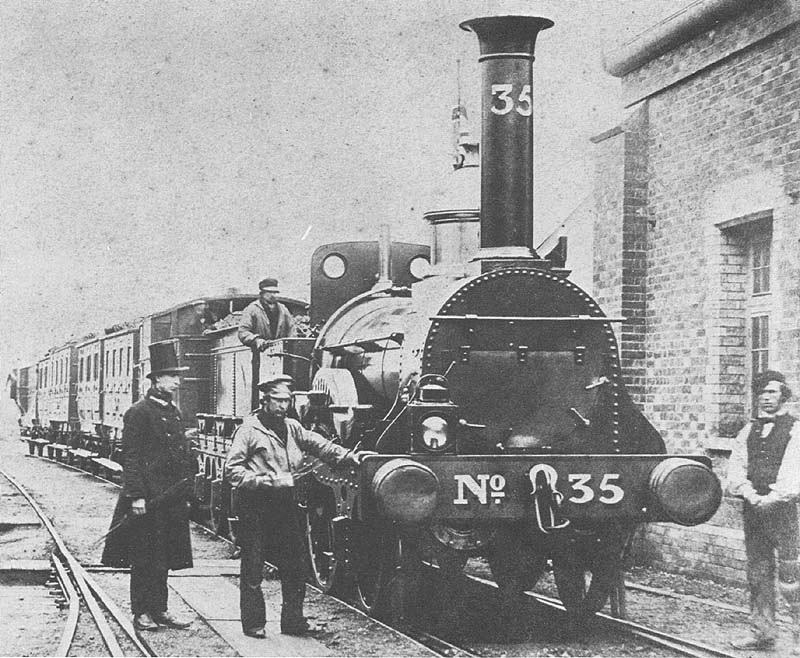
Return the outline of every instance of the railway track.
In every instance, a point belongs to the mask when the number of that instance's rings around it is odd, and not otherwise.
[[[595,619],[614,632],[623,634],[682,655],[697,658],[740,658],[739,655],[682,637],[602,613],[597,613]],[[481,655],[467,647],[456,644],[423,630],[393,628],[373,618],[372,622],[401,633],[418,645],[422,651],[432,655],[455,657]],[[117,610],[117,614],[111,611],[117,606],[106,596],[103,605],[126,633],[134,638],[142,655],[155,655],[144,641],[136,635],[126,616]],[[91,592],[90,599],[98,592],[102,600],[103,596],[89,575],[73,558],[74,566],[70,566],[68,559],[62,567],[64,571],[78,572]],[[564,608],[557,599],[534,593],[527,592],[528,599],[558,611],[565,612]],[[479,576],[466,574],[467,579],[478,587],[497,589],[496,583]],[[193,522],[205,532],[233,546],[233,542],[228,538],[199,523]],[[43,516],[43,521],[59,546],[58,554],[62,554],[63,542],[56,538],[55,529]],[[84,470],[57,460],[42,458],[70,469],[88,473]],[[346,600],[336,597],[341,603],[365,617],[364,613]],[[90,473],[96,479],[119,486],[114,482]],[[2,474],[21,491],[21,487],[0,470]],[[33,501],[29,499],[41,517],[41,512]],[[113,653],[109,646],[109,655],[123,655]],[[273,565],[267,564],[268,568],[276,569]],[[86,595],[80,592],[85,600]],[[318,591],[313,585],[308,585]]]
[[[67,618],[55,656],[69,656],[74,644],[81,614],[81,606],[85,606],[95,626],[108,655],[115,658],[127,655],[120,644],[118,632],[126,637],[125,644],[135,648],[134,655],[149,656],[157,655],[146,641],[139,637],[127,616],[116,605],[110,596],[103,591],[75,558],[50,520],[26,489],[7,473],[0,468],[0,475],[10,483],[26,500],[50,535],[56,547],[51,556],[54,571],[68,605]]]
[[[364,618],[368,618],[374,623],[396,633],[400,633],[417,645],[421,651],[420,655],[445,656],[449,658],[466,658],[477,655],[464,648],[454,645],[439,637],[427,632],[411,629],[401,630],[390,626],[377,619],[368,617],[365,613],[342,598],[336,597],[340,603]],[[119,484],[103,477],[62,461],[45,457],[39,457],[43,459],[75,471],[85,473],[100,481],[119,487]],[[211,535],[216,539],[234,547],[234,542],[228,537],[218,534],[212,529],[194,520],[191,523],[207,534]],[[277,572],[277,567],[266,561],[265,565],[267,569]],[[319,589],[312,585],[308,584],[311,589],[321,593]],[[83,574],[92,582],[91,577],[84,569]],[[140,637],[145,649],[149,649],[148,645]],[[106,568],[102,571],[120,571],[117,569],[110,569]],[[110,598],[107,605],[115,607]],[[123,619],[127,622],[127,618],[122,614]],[[145,655],[156,655],[154,652]]]
[[[741,658],[740,655],[687,638],[648,627],[640,624],[599,612],[595,614],[595,619],[599,620],[605,627],[615,632],[619,632],[676,652],[681,655],[696,658]],[[529,599],[552,609],[566,613],[564,606],[556,599],[544,595],[531,592],[524,593]],[[466,575],[469,580],[480,586],[497,589],[497,585],[492,581],[473,575]]]

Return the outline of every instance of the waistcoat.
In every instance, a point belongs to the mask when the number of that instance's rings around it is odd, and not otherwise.
[[[762,422],[757,420],[753,422],[747,441],[748,462],[747,477],[759,495],[766,495],[770,490],[769,485],[775,483],[785,451],[791,437],[790,433],[795,421],[794,417],[788,414],[784,414],[775,417],[772,429],[766,437],[761,438]]]

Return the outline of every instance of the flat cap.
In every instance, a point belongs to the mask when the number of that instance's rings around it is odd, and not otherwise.
[[[260,382],[257,387],[265,396],[278,397],[291,397],[291,387],[293,384],[293,378],[288,375],[283,375],[278,377]]]
[[[259,289],[263,291],[279,292],[278,281],[274,278],[263,278],[259,283]]]

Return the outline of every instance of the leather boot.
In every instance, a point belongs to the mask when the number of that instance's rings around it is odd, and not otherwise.
[[[282,593],[281,624],[281,633],[291,635],[302,635],[311,630],[309,625],[303,614],[303,604],[305,593],[305,583],[301,580],[285,580],[281,581]]]
[[[153,620],[150,614],[146,613],[135,614],[133,621],[134,629],[139,630],[154,631],[159,629],[159,625]]]

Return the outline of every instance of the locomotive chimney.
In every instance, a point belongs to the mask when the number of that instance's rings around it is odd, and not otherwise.
[[[536,38],[539,32],[552,26],[553,22],[546,18],[526,16],[497,16],[472,19],[461,23],[462,29],[474,32],[479,39],[482,77],[481,201],[480,216],[481,247],[475,260],[480,261],[482,271],[508,265],[548,267],[550,262],[540,259],[533,248],[533,141],[532,68]]]

